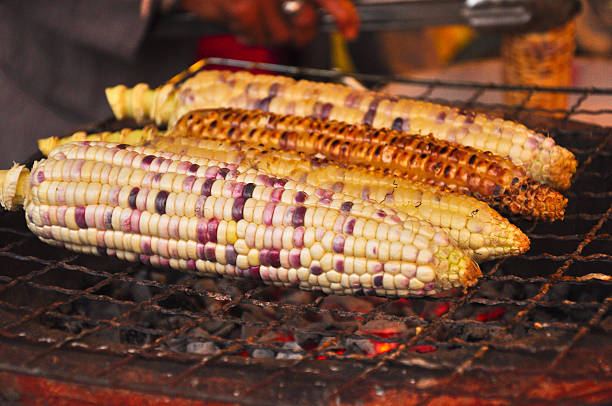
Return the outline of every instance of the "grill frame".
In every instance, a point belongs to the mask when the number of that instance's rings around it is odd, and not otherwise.
[[[170,270],[155,270],[114,260],[88,257],[45,246],[28,233],[21,214],[0,212],[0,381],[9,381],[8,389],[0,390],[0,399],[26,395],[28,388],[44,397],[55,386],[55,398],[76,399],[74,393],[147,398],[160,401],[169,396],[187,403],[198,400],[218,403],[265,404],[359,403],[424,404],[453,401],[484,403],[599,404],[612,397],[611,281],[612,245],[612,171],[605,165],[612,155],[612,129],[573,122],[574,116],[612,114],[612,109],[592,110],[580,108],[590,96],[612,96],[612,89],[582,88],[537,88],[476,83],[417,80],[358,74],[352,76],[374,88],[393,81],[425,87],[419,98],[485,111],[522,122],[532,128],[546,128],[558,141],[577,155],[579,165],[564,222],[549,225],[512,218],[532,238],[532,250],[517,258],[483,263],[483,280],[464,294],[404,301],[378,298],[360,298],[368,310],[364,312],[339,308],[333,297],[313,293],[309,304],[289,304],[291,289],[266,288],[247,281],[207,280],[204,284],[193,274]],[[211,355],[191,354],[160,347],[212,320],[235,323],[257,331],[254,335],[238,340],[208,333],[205,340],[214,342],[221,351]],[[340,72],[209,58],[206,65],[266,70],[298,77],[339,80]],[[567,93],[578,97],[568,110],[556,111],[524,107],[530,96],[539,91]],[[277,331],[297,336],[306,333],[331,337],[311,350],[285,349],[283,341],[268,340],[266,335]],[[338,352],[347,339],[388,343],[389,351],[376,356]],[[528,93],[522,105],[513,107],[479,102],[488,91],[524,90]],[[383,337],[366,333],[368,324],[381,319],[406,326],[401,336]],[[182,321],[177,328],[146,327],[136,316],[153,312]],[[430,97],[439,88],[459,88],[474,91],[463,103]],[[126,299],[108,290],[110,286],[146,287],[151,293],[140,300]],[[116,316],[80,314],[76,304],[88,302],[101,309],[117,307]],[[152,338],[141,344],[120,344],[105,340],[130,333]],[[244,309],[252,307],[273,312],[271,320],[245,320]],[[249,355],[256,349],[301,356],[296,359],[255,358]],[[337,331],[320,329],[316,323],[327,316],[350,326]],[[214,311],[189,308],[191,300],[217,304]],[[129,124],[109,121],[90,126],[90,131]],[[202,67],[196,66],[171,80],[179,83]],[[186,297],[185,306],[173,307],[167,299]],[[464,331],[480,331],[484,338],[465,339]],[[293,326],[304,318],[315,321],[304,330]],[[491,297],[490,289],[504,291],[507,297]],[[519,286],[519,293],[505,292],[503,286]],[[64,272],[68,281],[49,277]],[[33,305],[23,304],[24,293]],[[541,113],[557,113],[558,119]],[[435,313],[444,303],[446,311]]]

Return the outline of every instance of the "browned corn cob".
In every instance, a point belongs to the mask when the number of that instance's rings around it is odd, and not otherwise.
[[[298,118],[267,113],[228,109],[224,110],[202,110],[189,113],[178,122],[173,130],[177,134],[235,140],[264,145],[268,148],[300,151],[310,155],[320,154],[340,164],[355,164],[378,169],[402,178],[432,184],[470,195],[506,212],[551,221],[563,218],[567,200],[558,192],[529,178],[523,169],[514,165],[511,161],[467,147],[428,137],[407,135],[390,130],[372,130],[367,127],[342,124],[334,121],[326,121],[310,118]],[[294,128],[298,131],[276,131],[274,127]],[[299,130],[301,128],[313,129],[311,133]]]
[[[446,234],[427,223],[388,208],[344,195],[252,171],[244,173],[237,171],[235,165],[202,166],[206,159],[171,159],[175,155],[150,148],[95,142],[80,142],[61,146],[53,150],[48,159],[36,163],[30,176],[22,165],[0,173],[2,195],[0,201],[5,208],[14,208],[20,201],[25,205],[27,226],[43,241],[82,252],[114,255],[128,260],[231,276],[258,278],[270,284],[322,290],[329,293],[360,293],[399,296],[431,294],[456,286],[472,285],[480,275],[478,267],[460,250],[451,245]]]
[[[151,146],[165,151],[212,159],[217,159],[238,164],[240,169],[256,168],[275,175],[367,199],[371,199],[427,221],[444,230],[455,244],[477,261],[482,261],[495,258],[523,253],[529,248],[529,239],[517,228],[484,203],[470,197],[441,190],[432,186],[416,182],[410,182],[382,173],[374,173],[363,168],[355,167],[341,168],[323,160],[309,159],[300,154],[273,150],[267,150],[257,146],[244,147],[238,143],[190,137],[169,137],[152,138]]]
[[[413,133],[430,134],[437,138],[460,143],[509,158],[516,164],[524,167],[533,179],[565,190],[569,185],[577,163],[572,153],[556,144],[553,139],[530,130],[520,124],[479,113],[467,112],[454,108],[420,101],[397,98],[386,94],[357,90],[341,85],[304,81],[296,81],[288,77],[267,75],[253,75],[247,72],[203,71],[176,88],[169,84],[152,91],[143,83],[130,90],[121,85],[107,90],[107,97],[116,117],[133,117],[141,121],[153,119],[159,124],[175,121],[186,112],[200,108],[237,107],[252,110],[256,109],[282,114],[289,114],[339,120],[354,124],[369,124],[376,128],[391,128]]]

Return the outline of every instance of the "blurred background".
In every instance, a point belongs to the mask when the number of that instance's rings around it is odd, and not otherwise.
[[[158,86],[200,58],[219,57],[362,73],[433,79],[531,86],[543,86],[612,88],[611,62],[612,42],[612,0],[185,0],[110,0],[103,2],[71,0],[33,1],[4,0],[0,5],[0,87],[0,102],[4,107],[0,112],[0,148],[2,165],[25,159],[36,149],[36,139],[69,132],[112,115],[104,97],[104,88],[121,83],[132,86],[140,81]],[[574,117],[602,125],[612,125],[612,115],[606,110],[612,103],[611,96],[566,94],[489,91],[479,96],[479,102],[522,105],[554,111],[567,110],[577,102],[586,109],[604,112]],[[464,101],[474,94],[456,87],[440,87],[426,97],[452,101]],[[377,89],[414,97],[423,97],[424,87],[395,83],[391,80]]]

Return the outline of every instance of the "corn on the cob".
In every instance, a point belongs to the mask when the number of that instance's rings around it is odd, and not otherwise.
[[[245,72],[203,71],[176,88],[171,85],[166,85],[154,90],[141,83],[131,90],[122,85],[107,89],[107,98],[116,118],[133,117],[140,121],[152,119],[159,124],[175,121],[186,112],[201,108],[233,107],[337,120],[355,124],[369,124],[376,128],[391,128],[411,133],[430,134],[437,138],[492,152],[497,155],[510,158],[516,164],[524,167],[533,179],[561,189],[568,189],[577,164],[576,159],[570,151],[556,144],[553,139],[528,129],[524,125],[479,113],[468,112],[454,108],[420,101],[397,98],[386,94],[352,89],[346,86],[306,81],[296,81],[288,77],[267,75],[255,75]]]
[[[189,136],[201,136],[218,139],[229,139],[264,145],[269,148],[300,151],[310,155],[320,154],[340,164],[354,164],[382,170],[399,177],[445,187],[451,190],[471,195],[498,209],[514,214],[551,221],[563,218],[567,201],[562,194],[529,178],[523,169],[516,166],[509,160],[470,148],[429,137],[406,135],[390,130],[372,130],[367,127],[343,124],[338,122],[233,109],[221,110],[203,110],[190,112],[178,121],[172,132]],[[297,131],[283,131],[286,127]],[[306,127],[310,132],[299,130]]]
[[[447,232],[452,242],[462,249],[476,261],[482,261],[500,257],[521,254],[529,248],[529,239],[515,226],[484,203],[470,197],[441,190],[426,184],[406,181],[383,173],[375,173],[359,167],[339,167],[324,160],[310,159],[300,154],[266,149],[256,146],[244,147],[237,143],[189,137],[162,137],[153,139],[151,146],[164,151],[214,159],[220,159],[237,164],[239,169],[257,168],[272,174],[365,199],[370,199],[427,221]]]
[[[129,138],[135,146],[146,142],[149,147],[175,154],[172,159],[181,159],[182,154],[192,157],[209,158],[208,165],[219,165],[218,161],[236,164],[239,170],[247,171],[253,168],[281,177],[365,199],[370,199],[426,221],[446,232],[453,243],[478,262],[495,258],[521,254],[529,249],[529,239],[518,228],[510,223],[487,205],[471,197],[448,192],[426,184],[408,181],[380,172],[376,173],[354,166],[341,168],[325,160],[306,157],[302,154],[267,149],[257,146],[246,147],[234,142],[187,137],[162,136],[154,131],[133,130],[131,135],[122,131],[123,138]],[[120,134],[92,134],[86,139],[97,140],[102,138],[117,139]],[[78,134],[77,138],[83,141],[83,134]],[[50,145],[54,140],[42,144]]]
[[[0,175],[8,184],[2,184],[2,205],[13,208],[16,202],[23,199],[28,227],[43,241],[82,252],[114,255],[129,260],[223,275],[256,278],[271,284],[321,290],[328,293],[359,293],[398,296],[433,294],[441,290],[474,284],[480,274],[479,267],[459,249],[453,246],[445,233],[423,221],[367,201],[252,171],[240,173],[234,165],[202,166],[203,158],[172,160],[173,153],[164,153],[150,148],[95,142],[82,142],[60,146],[53,150],[48,159],[37,162],[29,177],[25,168],[18,166]]]

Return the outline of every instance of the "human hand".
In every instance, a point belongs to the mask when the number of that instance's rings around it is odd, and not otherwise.
[[[181,0],[179,4],[181,8],[207,20],[225,23],[243,42],[278,45],[290,43],[299,46],[305,45],[314,37],[317,31],[317,18],[316,7],[322,8],[333,17],[341,33],[348,39],[353,39],[357,36],[359,25],[359,18],[356,10],[352,2],[348,0],[308,0],[303,2],[301,7],[296,13],[289,16],[282,11],[283,0]]]

